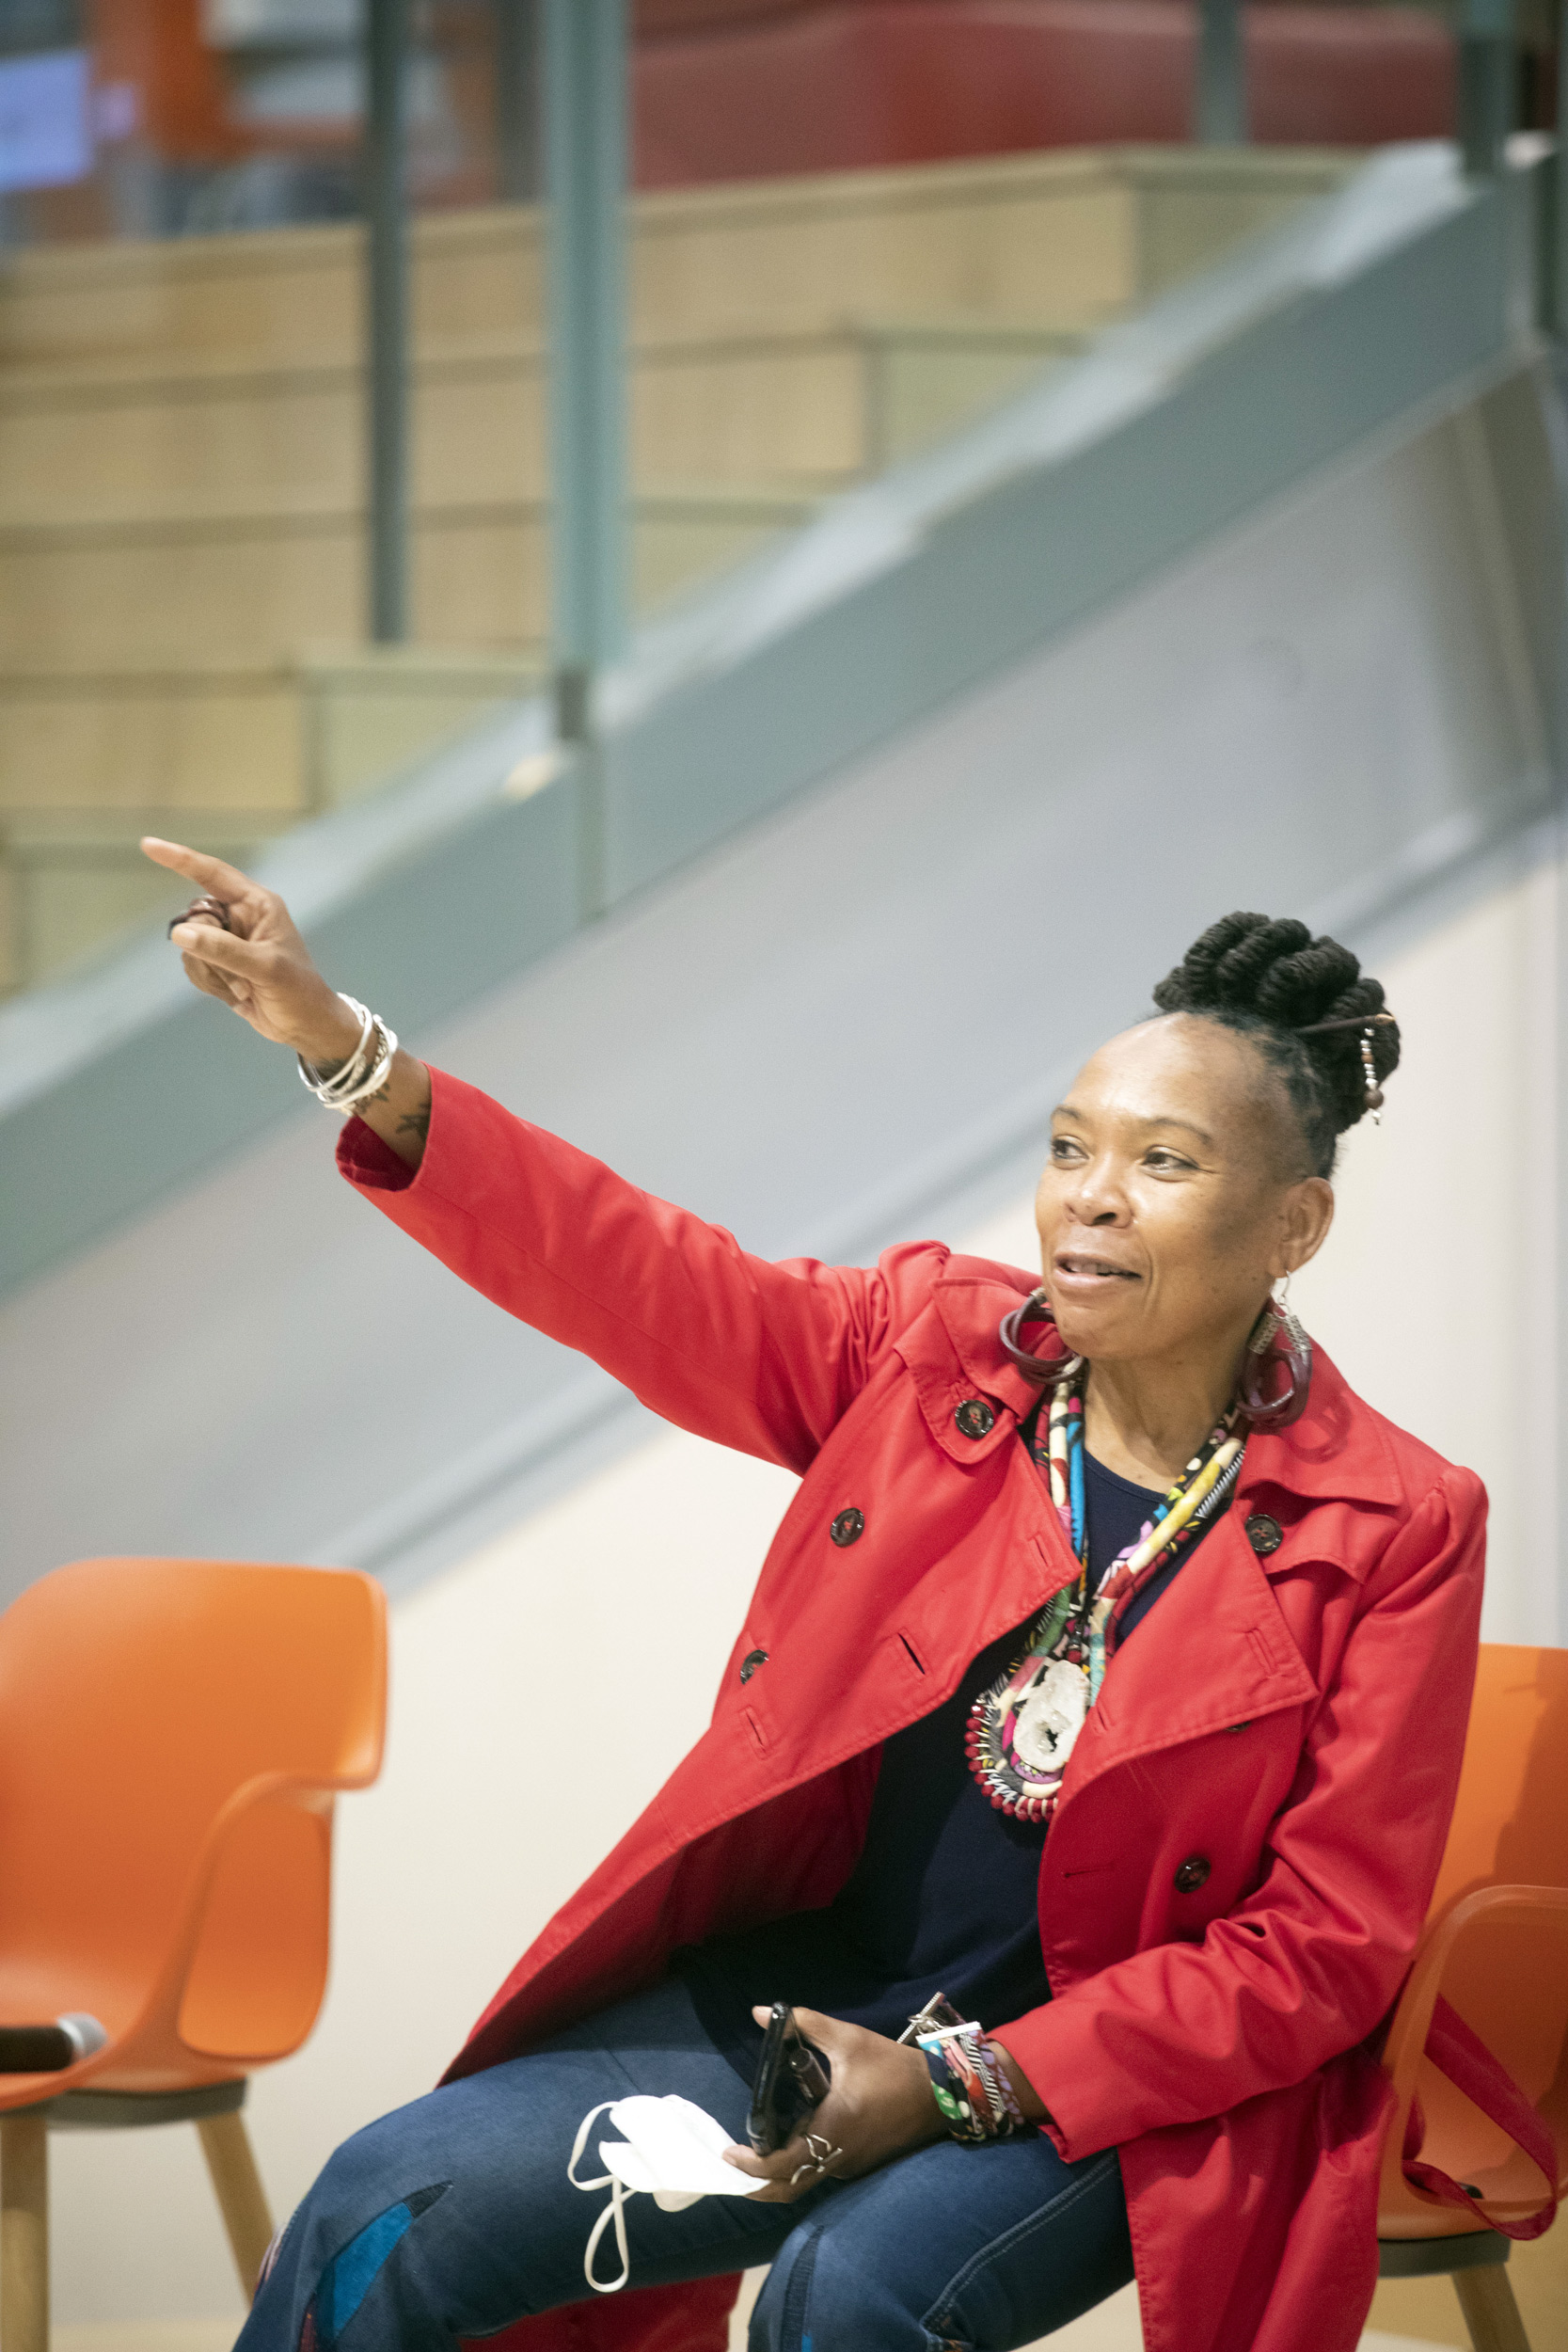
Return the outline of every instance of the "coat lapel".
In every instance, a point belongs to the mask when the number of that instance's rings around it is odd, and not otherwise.
[[[1356,1400],[1326,1355],[1316,1350],[1308,1410],[1289,1430],[1249,1438],[1239,1489],[1226,1516],[1197,1546],[1151,1611],[1113,1660],[1090,1720],[1094,1736],[1080,1741],[1067,1777],[1063,1801],[1112,1765],[1315,1700],[1318,1689],[1275,1598],[1272,1581],[1312,1561],[1325,1561],[1359,1581],[1376,1553],[1372,1547],[1346,1543],[1346,1523],[1368,1504],[1395,1507],[1403,1494],[1398,1470],[1376,1417]],[[1258,1558],[1245,1533],[1248,1518],[1260,1509],[1275,1516],[1283,1538],[1266,1561]]]
[[[1112,1659],[1092,1715],[1093,1736],[1078,1744],[1067,1778],[1063,1800],[1106,1769],[1165,1747],[1205,1737],[1317,1698],[1316,1685],[1287,1628],[1265,1573],[1246,1538],[1235,1505],[1197,1546],[1150,1612]]]

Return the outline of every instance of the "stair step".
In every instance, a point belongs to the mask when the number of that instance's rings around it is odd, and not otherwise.
[[[8,824],[0,837],[0,996],[55,978],[156,921],[166,920],[189,900],[190,891],[142,857],[130,832],[119,839],[84,834],[11,839]],[[185,812],[188,830],[198,831],[201,847],[244,867],[271,838],[297,820],[290,816],[270,824],[259,814],[246,822],[203,817],[198,829]],[[152,822],[152,811],[143,830],[168,834],[169,821]]]
[[[403,647],[372,650],[348,647],[312,650],[269,666],[244,668],[136,665],[100,671],[0,671],[0,822],[8,839],[53,837],[121,825],[125,809],[139,810],[136,831],[159,830],[146,816],[150,809],[243,810],[293,822],[340,803],[537,682],[543,665],[525,656]]]
[[[949,313],[1083,325],[1162,289],[1220,250],[1341,183],[1358,159],[1348,150],[1111,148],[1037,153],[646,194],[631,202],[628,276],[630,339],[827,326],[854,312]],[[168,241],[36,248],[8,255],[0,271],[0,368],[100,361],[115,355],[247,355],[254,360],[356,364],[362,348],[363,237],[355,224]],[[541,314],[541,216],[533,207],[491,207],[416,217],[410,238],[415,346],[536,330]]]
[[[633,352],[628,383],[633,477],[655,485],[673,479],[824,489],[878,470],[1083,347],[1083,334],[1058,326],[948,320],[848,321],[813,333],[673,339]],[[345,364],[259,368],[207,357],[187,369],[109,364],[92,370],[24,372],[0,378],[0,528],[194,515],[258,504],[303,507],[356,501],[364,469],[362,371]],[[424,502],[541,495],[546,483],[546,364],[538,348],[515,339],[460,355],[425,356],[412,370],[414,494]]]
[[[129,663],[252,666],[279,659],[293,643],[351,641],[363,624],[366,564],[362,511],[324,500],[315,506],[200,513],[182,517],[103,516],[70,523],[13,525],[0,532],[0,662],[9,669],[94,672]],[[415,509],[410,544],[414,632],[426,644],[527,654],[542,644],[547,626],[546,508],[542,499],[480,501]],[[650,610],[693,580],[741,560],[773,535],[809,519],[816,501],[805,493],[717,485],[641,492],[630,503],[634,596],[638,610]]]
[[[0,671],[0,994],[55,975],[81,955],[182,903],[188,893],[139,855],[141,834],[196,835],[204,847],[243,865],[268,839],[368,788],[538,682],[538,663],[467,650],[318,648],[267,668],[170,669],[142,665],[94,674]]]

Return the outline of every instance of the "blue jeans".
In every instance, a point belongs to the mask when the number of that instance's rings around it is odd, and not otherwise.
[[[635,2091],[689,2096],[743,2139],[750,2086],[702,2028],[685,1985],[673,1979],[558,2036],[537,2052],[440,2089],[364,2129],[336,2153],[289,2224],[235,2352],[298,2352],[309,2314],[319,2352],[444,2352],[526,2315],[590,2298],[582,2255],[607,2190],[582,2195],[565,2178],[576,2128],[591,2107]],[[626,2206],[633,2287],[669,2284],[772,2264],[751,2325],[751,2352],[936,2352],[942,2345],[1006,2352],[1059,2328],[1127,2282],[1132,2271],[1121,2181],[1115,2150],[1067,2165],[1042,2135],[974,2149],[940,2142],[848,2185],[829,2183],[790,2207],[713,2197],[673,2214],[638,2196]],[[598,2276],[616,2274],[613,2233],[600,2243]],[[594,2178],[602,2118],[578,2169]]]

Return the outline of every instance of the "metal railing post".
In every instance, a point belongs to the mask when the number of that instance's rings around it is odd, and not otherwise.
[[[553,647],[563,735],[579,739],[592,731],[593,683],[597,672],[622,650],[626,636],[624,307],[624,217],[626,192],[626,0],[546,0],[546,150],[547,176]]]
[[[626,0],[546,0],[545,48],[551,504],[550,544],[552,646],[558,736],[578,746],[582,904],[589,914],[603,907],[605,864],[602,761],[596,746],[598,679],[624,648],[627,631],[624,249],[627,134],[627,31]]]
[[[542,134],[540,97],[542,36],[541,0],[495,0],[497,187],[501,201],[529,203],[539,199],[542,181]]]
[[[1241,0],[1200,0],[1199,31],[1194,112],[1194,135],[1198,142],[1210,145],[1244,145],[1249,137],[1243,21]]]
[[[368,505],[369,509],[368,596],[371,635],[376,643],[401,643],[408,634],[408,524],[406,104],[409,0],[369,0],[366,16],[366,103],[365,159]]]
[[[1564,155],[1568,140],[1568,0],[1560,0],[1557,15],[1557,60],[1556,151],[1552,159],[1551,215],[1546,230],[1548,240],[1547,327],[1560,342],[1568,339],[1568,155]]]
[[[1502,168],[1506,140],[1515,125],[1517,64],[1513,0],[1465,0],[1459,36],[1459,132],[1465,173],[1472,178],[1492,178]]]

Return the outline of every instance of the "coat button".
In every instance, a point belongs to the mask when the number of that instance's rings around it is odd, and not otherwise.
[[[739,1670],[739,1679],[742,1684],[747,1683],[759,1666],[768,1661],[769,1653],[762,1649],[753,1649],[744,1660]]]
[[[967,1438],[979,1439],[990,1434],[995,1423],[995,1414],[989,1403],[982,1398],[971,1398],[962,1402],[957,1408],[954,1416],[958,1428]]]
[[[841,1548],[848,1547],[857,1541],[863,1533],[865,1524],[863,1513],[857,1507],[849,1507],[843,1510],[832,1520],[830,1533],[833,1543]]]
[[[1277,1550],[1283,1540],[1283,1532],[1277,1520],[1268,1514],[1256,1514],[1249,1517],[1245,1523],[1245,1534],[1257,1556],[1266,1557]]]
[[[1202,1888],[1212,1874],[1212,1865],[1207,1858],[1196,1854],[1184,1860],[1175,1872],[1173,1883],[1177,1891],[1183,1893],[1196,1892]]]

